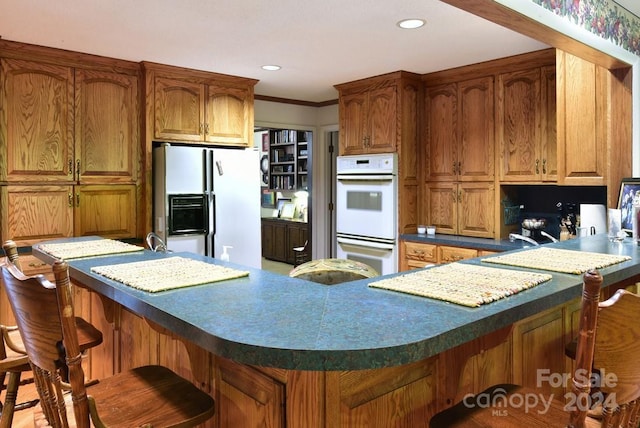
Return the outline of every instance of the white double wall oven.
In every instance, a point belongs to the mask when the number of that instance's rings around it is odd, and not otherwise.
[[[337,257],[362,262],[374,268],[382,275],[397,273],[398,226],[397,155],[393,153],[381,154],[338,156],[336,167],[337,182],[336,187],[336,219]]]

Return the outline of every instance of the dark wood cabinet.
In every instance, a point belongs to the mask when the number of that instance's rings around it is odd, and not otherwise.
[[[295,264],[295,254],[292,248],[304,245],[308,239],[308,227],[307,223],[276,219],[262,218],[262,256],[267,259],[290,264]]]

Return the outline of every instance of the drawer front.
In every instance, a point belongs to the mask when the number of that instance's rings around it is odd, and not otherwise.
[[[474,249],[456,247],[440,246],[439,249],[440,256],[439,259],[439,263],[449,263],[471,258],[474,258],[478,256],[478,251]]]
[[[424,262],[437,262],[437,245],[415,243],[409,242],[404,242],[405,248],[405,255],[406,259],[414,260]]]
[[[413,260],[407,260],[406,264],[408,269],[411,270],[416,269],[420,269],[424,268],[428,266],[433,266],[434,264],[430,262],[421,261]]]
[[[47,264],[34,256],[30,254],[20,254],[19,258],[22,269],[25,275],[33,276],[34,275],[43,274],[49,279],[53,278],[52,271],[52,266]]]

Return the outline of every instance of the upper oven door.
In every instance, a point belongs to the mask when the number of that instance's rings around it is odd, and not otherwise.
[[[345,175],[339,174],[337,178],[336,197],[336,219],[337,233],[350,235],[370,237],[382,239],[395,240],[397,232],[397,202],[396,198],[397,190],[396,179],[394,175]]]

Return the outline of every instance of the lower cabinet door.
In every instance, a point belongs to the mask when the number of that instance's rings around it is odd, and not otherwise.
[[[45,239],[51,239],[69,237],[73,236],[73,209],[72,196],[73,186],[57,185],[10,185],[8,186],[0,186],[0,213],[2,242],[9,239],[14,240],[18,246],[29,246],[37,243]]]
[[[107,238],[131,238],[136,236],[137,225],[136,220],[136,185],[80,185],[74,187],[74,193],[73,197],[75,236],[83,236],[96,235]]]

